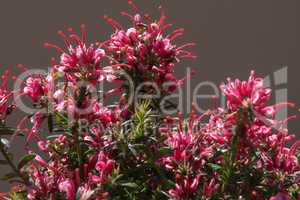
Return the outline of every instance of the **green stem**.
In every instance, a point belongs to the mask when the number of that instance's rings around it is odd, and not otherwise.
[[[7,152],[4,148],[3,144],[0,141],[0,150],[3,156],[7,162],[8,164],[16,175],[22,179],[26,185],[29,185],[29,182],[28,181],[21,173],[17,168],[10,158]]]
[[[235,164],[237,152],[238,148],[239,140],[241,136],[244,132],[244,125],[242,122],[238,122],[235,130],[235,134],[233,138],[231,146],[231,150],[229,153],[229,159],[225,164],[225,171],[228,172],[226,176],[225,180],[221,188],[221,192],[224,193],[228,188],[231,184],[231,179],[232,175],[234,172],[235,168]]]
[[[73,127],[72,130],[72,132],[75,138],[76,151],[78,159],[78,163],[80,171],[80,174],[83,174],[83,157],[82,150],[80,142],[80,134],[78,130],[79,126],[78,122],[76,122]],[[87,90],[86,86],[81,86],[83,87],[80,87],[79,93],[77,101],[77,107],[81,108],[81,107],[86,95],[87,95]]]
[[[73,132],[75,145],[77,155],[78,163],[80,171],[80,173],[83,173],[83,163],[82,156],[83,158],[80,142],[80,138],[79,138],[80,136],[76,125],[74,125],[72,129],[72,134]]]

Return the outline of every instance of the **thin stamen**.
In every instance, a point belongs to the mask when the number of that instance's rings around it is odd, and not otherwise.
[[[82,38],[82,42],[85,43],[86,43],[86,34],[87,34],[86,30],[86,26],[83,24],[79,27],[81,28]]]
[[[17,64],[16,67],[21,70],[23,71],[27,71],[28,69],[22,64]]]
[[[159,6],[159,9],[161,13],[161,15],[160,19],[158,23],[160,26],[164,25],[166,18],[166,16],[164,10],[162,6]]]
[[[44,47],[47,48],[52,48],[56,50],[60,53],[64,53],[65,51],[63,49],[56,45],[48,43],[44,43]]]
[[[119,30],[124,29],[122,27],[118,22],[111,18],[106,15],[105,14],[104,19],[109,25],[110,25],[117,30]]]
[[[177,48],[176,50],[179,51],[185,48],[190,47],[196,46],[196,44],[194,43],[189,43],[185,44]]]
[[[137,13],[140,13],[140,11],[138,7],[136,5],[132,0],[128,0],[128,3],[132,10]]]
[[[128,17],[130,20],[130,21],[134,22],[134,17],[128,13],[123,11],[120,13],[122,16]]]

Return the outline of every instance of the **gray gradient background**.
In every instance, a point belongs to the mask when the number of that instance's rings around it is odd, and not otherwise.
[[[194,50],[198,56],[197,60],[184,63],[184,66],[197,67],[197,75],[193,78],[192,85],[196,84],[200,81],[212,81],[219,84],[228,76],[233,77],[246,78],[251,68],[263,76],[269,75],[284,66],[288,66],[288,85],[274,86],[274,89],[288,88],[289,99],[297,104],[297,109],[300,102],[298,92],[300,64],[300,23],[300,1],[296,0],[192,0],[188,1],[176,0],[135,0],[140,8],[158,17],[157,8],[159,4],[164,5],[169,21],[179,27],[184,27],[186,31],[185,40],[197,42],[197,46]],[[128,22],[119,16],[119,12],[129,8],[125,0],[90,0],[86,1],[64,0],[53,0],[49,1],[31,0],[22,1],[14,0],[2,0],[0,6],[0,22],[1,26],[0,39],[0,73],[6,69],[11,69],[18,73],[14,68],[15,64],[22,63],[33,68],[47,67],[51,56],[57,55],[51,50],[43,49],[42,44],[46,41],[63,44],[56,34],[57,30],[69,27],[79,28],[80,23],[86,23],[88,30],[88,37],[89,41],[104,40],[110,34],[111,28],[103,22],[101,16],[107,14],[121,20],[123,22]],[[291,132],[297,134],[300,128],[298,119],[288,124]],[[17,157],[22,153],[21,140],[13,144]],[[0,192],[8,189],[7,185],[0,181]],[[6,171],[5,167],[1,166],[0,175]],[[179,74],[184,72],[182,65]],[[210,92],[203,90],[203,94]]]

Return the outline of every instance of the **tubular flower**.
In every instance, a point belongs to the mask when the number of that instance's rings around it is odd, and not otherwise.
[[[50,169],[49,165],[46,163],[47,162],[40,157],[36,159],[36,164],[30,166],[28,170],[28,173],[31,177],[31,181],[32,185],[29,188],[27,197],[31,200],[35,200],[39,198],[43,198],[47,199],[55,197],[56,194],[52,192],[54,192],[59,193],[60,189],[59,190],[59,185],[61,177],[58,172],[60,167],[56,166],[57,169]]]
[[[224,110],[219,108],[216,112],[210,114],[209,118],[209,122],[202,127],[201,129],[201,133],[205,135],[205,139],[211,144],[215,144],[214,143],[218,145],[229,144],[230,141],[232,137],[232,130],[231,130],[229,125],[227,124]]]
[[[6,115],[9,114],[12,107],[9,104],[9,98],[12,94],[12,92],[8,91],[8,87],[9,71],[6,71],[1,77],[1,82],[2,80],[0,87],[0,118],[1,120],[6,118]]]
[[[200,178],[200,176],[198,176],[193,179],[190,178],[186,176],[183,179],[182,183],[179,183],[179,179],[181,178],[178,178],[178,182],[176,184],[175,188],[170,190],[169,193],[172,197],[172,199],[181,200],[186,200],[190,199],[194,196],[198,186]]]
[[[181,124],[177,127],[175,133],[168,129],[167,132],[166,132],[162,134],[166,134],[168,138],[166,142],[169,147],[172,151],[172,155],[167,157],[162,158],[162,160],[166,167],[171,170],[175,170],[181,165],[188,162],[188,163],[192,163],[194,162],[194,158],[192,155],[192,151],[195,151],[198,146],[197,145],[197,141],[196,136],[192,131],[191,127],[190,127],[186,130],[185,130],[181,127],[187,122],[178,120],[180,121],[175,120],[171,119],[170,123],[180,123]],[[190,166],[191,167],[194,165]]]
[[[217,180],[210,182],[202,181],[204,185],[200,184],[200,177],[202,180],[205,176],[204,170],[206,166],[207,159],[213,158],[212,157],[216,148],[225,142],[222,141],[219,145],[219,140],[214,137],[209,136],[209,131],[208,127],[200,127],[200,120],[205,116],[197,116],[194,109],[190,115],[189,120],[183,121],[179,114],[179,121],[168,120],[174,130],[175,123],[179,127],[166,135],[168,136],[166,143],[171,150],[171,155],[163,157],[161,161],[166,168],[176,173],[176,187],[168,191],[171,196],[171,199],[192,199],[197,196],[198,192],[200,192],[202,187],[203,187],[201,195],[208,197],[212,196],[212,193],[216,191],[219,185]],[[171,128],[166,130],[170,131],[173,129]],[[163,133],[165,130],[162,129]]]
[[[45,87],[43,86],[44,82],[43,78],[37,77],[30,77],[26,80],[25,85],[25,86],[23,90],[23,94],[32,98],[33,101],[36,102],[45,94]]]
[[[221,85],[221,89],[226,97],[227,97],[227,104],[228,108],[232,111],[235,111],[240,108],[246,106],[250,106],[257,110],[261,109],[261,108],[266,106],[267,101],[270,99],[271,93],[271,89],[265,88],[263,86],[263,79],[254,77],[254,71],[252,71],[247,81],[241,81],[237,79],[234,81],[230,81],[232,80],[228,79],[228,83],[226,85],[224,84]]]
[[[193,54],[185,49],[195,44],[191,43],[178,46],[174,40],[183,34],[183,28],[167,33],[169,27],[162,9],[161,16],[156,22],[148,15],[121,13],[131,20],[133,25],[129,28],[124,28],[112,18],[105,17],[106,21],[114,27],[115,31],[108,40],[102,43],[87,44],[85,27],[81,25],[81,36],[76,35],[71,28],[68,35],[59,30],[58,34],[65,40],[66,49],[50,44],[44,46],[55,48],[60,54],[60,61],[51,60],[53,66],[47,75],[31,74],[25,81],[14,78],[22,83],[22,89],[10,92],[7,87],[8,83],[8,72],[4,73],[0,87],[0,152],[1,156],[0,164],[10,166],[13,171],[6,176],[10,182],[20,183],[21,190],[13,190],[9,193],[0,193],[0,199],[58,200],[62,199],[74,200],[139,199],[180,200],[251,199],[264,200],[299,199],[300,172],[299,159],[300,140],[289,147],[287,146],[296,137],[288,133],[284,126],[293,116],[279,121],[276,117],[281,106],[294,106],[290,103],[267,104],[271,97],[271,89],[263,87],[263,81],[251,72],[247,81],[234,80],[220,86],[226,98],[227,109],[218,107],[214,96],[214,107],[200,115],[196,113],[196,104],[186,119],[179,112],[177,116],[166,116],[160,104],[186,79],[176,79],[175,74],[175,66],[184,58],[194,58]],[[14,127],[7,126],[6,119],[15,106],[10,104],[10,96],[16,93],[30,98],[33,109],[19,120]],[[16,166],[10,154],[9,142],[20,134],[27,136],[25,148],[27,153]],[[120,93],[121,97],[114,104],[106,99]],[[113,82],[112,89],[103,90],[101,83]],[[141,13],[131,0],[128,1],[135,13]],[[131,100],[131,89],[142,85],[139,91],[134,93]],[[158,99],[147,98],[155,92],[161,95]],[[176,106],[170,100],[165,106]],[[146,100],[139,98],[145,93]],[[18,65],[25,73],[25,67]]]
[[[101,151],[98,156],[98,160],[95,166],[95,169],[101,174],[98,176],[94,176],[93,179],[96,182],[102,183],[106,181],[106,177],[111,173],[114,167],[115,163],[115,161],[110,159]]]
[[[252,70],[247,81],[241,81],[237,79],[234,82],[229,79],[227,84],[222,84],[220,87],[227,99],[227,111],[226,124],[230,125],[234,125],[239,122],[243,123],[244,129],[244,135],[247,139],[241,142],[242,147],[250,146],[254,146],[258,148],[265,148],[265,143],[269,143],[274,137],[275,128],[280,132],[284,131],[283,126],[286,122],[295,116],[288,117],[287,119],[278,120],[274,117],[279,109],[284,106],[288,106],[292,107],[295,105],[292,103],[286,102],[269,105],[268,102],[271,96],[271,89],[263,87],[263,79],[255,77]]]
[[[60,192],[62,192],[66,193],[66,196],[67,200],[75,200],[76,195],[75,186],[74,182],[72,180],[68,179],[67,179],[63,181],[59,184],[59,188]]]
[[[31,121],[33,125],[31,129],[28,134],[27,139],[26,138],[27,143],[32,140],[33,137],[37,136],[37,132],[38,134],[40,127],[41,129],[42,124],[45,119],[45,118],[44,114],[43,114],[39,112],[36,113],[31,117]]]
[[[140,81],[148,81],[157,83],[161,90],[162,91],[167,93],[171,92],[184,81],[184,78],[179,80],[175,79],[174,68],[176,63],[180,62],[181,59],[186,58],[194,58],[195,56],[190,52],[184,49],[194,45],[194,43],[189,43],[178,47],[173,41],[179,36],[183,35],[184,29],[177,29],[166,35],[166,30],[172,25],[167,23],[166,22],[166,16],[162,10],[160,19],[156,22],[151,22],[148,15],[144,17],[139,14],[132,16],[126,12],[122,12],[122,15],[129,17],[134,26],[125,30],[118,23],[109,17],[105,17],[108,23],[112,25],[116,30],[109,40],[103,44],[112,58],[113,66],[120,69],[120,68],[131,74],[132,78],[139,82]],[[133,11],[137,12],[137,8],[135,6]],[[144,22],[144,19],[150,22]]]
[[[75,34],[75,32],[70,28],[70,36],[65,35],[61,30],[57,33],[62,37],[65,42],[67,49],[67,51],[55,45],[47,43],[46,42],[45,47],[55,48],[61,54],[59,63],[54,63],[54,67],[58,72],[62,72],[68,80],[74,82],[87,81],[93,84],[96,84],[104,79],[105,79],[105,70],[102,69],[101,63],[105,56],[105,51],[102,49],[97,47],[93,44],[87,45],[86,42],[86,32],[84,24],[81,27],[82,36],[81,37]],[[112,77],[110,73],[109,81]]]
[[[271,89],[263,87],[263,79],[254,76],[254,71],[251,72],[247,81],[241,81],[237,79],[235,81],[231,81],[228,77],[228,84],[222,84],[220,87],[223,93],[227,99],[227,106],[230,112],[235,112],[241,109],[248,111],[250,110],[251,112],[250,114],[255,116],[261,121],[274,125],[276,123],[275,119],[275,115],[277,110],[284,106],[288,106],[293,107],[294,103],[284,102],[272,105],[266,105],[270,99],[271,95]],[[284,122],[280,122],[281,124],[285,122],[285,120],[282,121]]]

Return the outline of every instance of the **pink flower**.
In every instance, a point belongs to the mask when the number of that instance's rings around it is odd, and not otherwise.
[[[186,200],[190,199],[194,196],[199,184],[200,176],[196,176],[195,178],[190,178],[187,176],[186,175],[183,179],[183,182],[180,183],[180,178],[176,178],[178,179],[176,183],[176,185],[174,189],[169,190],[169,194],[173,197],[172,198],[180,200]]]
[[[80,199],[78,200],[88,200],[94,195],[95,191],[94,191],[91,189],[90,189],[88,185],[85,185],[78,188],[78,192],[80,195]]]
[[[103,45],[106,47],[108,53],[110,53],[116,68],[121,68],[132,73],[140,74],[139,80],[144,81],[148,81],[155,82],[160,87],[161,91],[168,93],[174,91],[179,85],[183,83],[183,79],[178,80],[175,78],[174,67],[176,63],[180,62],[180,59],[187,58],[194,58],[195,56],[190,52],[184,49],[194,45],[194,43],[189,43],[181,46],[177,46],[174,41],[178,37],[182,35],[184,31],[183,29],[177,29],[166,35],[166,29],[170,27],[170,24],[166,23],[166,17],[163,11],[162,11],[160,19],[156,22],[144,23],[141,15],[137,14],[132,16],[124,12],[122,14],[130,18],[130,19],[134,25],[126,30],[122,28],[122,26],[112,19],[108,17],[106,17],[107,22],[115,28],[116,32],[111,35],[111,39]],[[164,85],[164,83],[168,83],[168,85]]]
[[[64,192],[66,195],[67,200],[75,200],[76,195],[75,186],[74,182],[70,179],[67,179],[65,180],[60,183],[59,184],[59,188],[60,192]]]
[[[31,179],[30,181],[31,183],[28,189],[28,199],[33,200],[38,199],[36,198],[50,199],[56,196],[60,191],[65,193],[67,189],[68,189],[67,184],[63,184],[61,173],[58,172],[64,167],[60,163],[56,163],[54,165],[54,160],[49,161],[47,162],[40,157],[40,156],[36,155],[35,160],[35,162],[30,164],[27,168],[27,172]],[[67,170],[65,168],[64,170],[64,174],[67,174]]]
[[[111,123],[116,122],[117,120],[115,113],[111,110],[106,107],[105,107],[98,102],[95,102],[93,106],[93,117],[100,120],[104,126],[105,127]]]
[[[297,156],[297,148],[299,148],[300,144],[300,142],[299,141],[294,144],[293,144],[291,148],[285,148],[285,147],[280,149],[275,158],[273,164],[273,166],[283,171],[292,173],[300,169]]]
[[[53,97],[56,101],[60,102],[63,101],[66,96],[65,91],[61,89],[59,89],[55,91],[53,95]]]
[[[220,185],[220,183],[219,185],[215,179],[210,179],[212,180],[208,181],[205,182],[201,191],[206,198],[208,198],[212,196],[218,189]]]
[[[167,132],[166,133],[168,138],[166,142],[172,151],[172,155],[163,158],[163,162],[168,169],[175,170],[177,169],[177,165],[181,165],[182,163],[189,162],[193,163],[193,158],[194,158],[192,154],[193,149],[197,148],[196,139],[195,135],[193,134],[191,129],[188,130],[184,132],[183,131],[179,126],[177,131],[175,132],[170,131],[172,130],[166,130]],[[184,123],[180,121],[179,121],[178,123]]]
[[[202,118],[197,116],[194,109],[193,109],[188,120],[183,120],[179,113],[179,119],[168,118],[169,122],[166,122],[167,128],[165,129],[161,129],[161,133],[167,136],[166,144],[170,149],[172,153],[162,158],[161,157],[161,161],[166,168],[173,171],[176,171],[182,168],[186,170],[194,173],[198,173],[206,159],[212,156],[214,152],[213,140],[208,138],[205,134],[209,135],[211,133],[207,127],[198,129],[197,125],[201,123],[198,119]]]
[[[105,155],[103,151],[101,151],[98,155],[98,159],[96,163],[95,168],[100,174],[100,176],[93,176],[93,180],[101,183],[105,181],[108,174],[112,173],[113,167],[114,169],[115,161],[111,159],[110,159]]]
[[[37,155],[35,155],[35,160],[39,165],[43,167],[47,167],[48,165],[48,164],[41,156]]]
[[[227,104],[228,108],[232,111],[235,111],[240,108],[245,107],[253,107],[253,108],[258,111],[262,111],[260,109],[265,107],[267,102],[270,98],[271,94],[271,89],[265,88],[263,86],[263,79],[261,78],[255,78],[254,76],[254,72],[252,71],[247,81],[241,81],[237,79],[234,81],[230,81],[232,80],[228,79],[228,83],[225,85],[226,84],[221,85],[221,88],[224,94],[227,98]]]
[[[168,198],[176,200],[205,199],[224,199],[237,196],[244,198],[279,200],[289,200],[300,179],[297,175],[300,169],[298,156],[300,144],[299,140],[289,148],[285,147],[292,138],[283,127],[289,118],[277,122],[275,116],[278,109],[291,103],[267,104],[272,90],[263,87],[263,79],[255,77],[252,71],[247,81],[234,80],[220,86],[227,99],[227,109],[218,108],[215,100],[214,108],[201,115],[196,114],[195,106],[187,119],[183,119],[180,113],[175,117],[164,116],[156,106],[161,102],[149,101],[150,109],[136,109],[129,104],[128,83],[123,74],[129,74],[135,86],[145,82],[155,83],[160,93],[166,97],[186,79],[176,79],[174,68],[182,59],[195,57],[186,48],[195,45],[191,42],[179,47],[174,40],[183,34],[183,29],[177,29],[170,33],[166,31],[171,25],[167,23],[163,10],[160,19],[155,21],[146,15],[121,13],[131,19],[133,25],[129,28],[123,28],[119,23],[108,17],[104,17],[115,29],[109,40],[103,43],[87,44],[85,27],[81,26],[81,36],[76,35],[71,28],[69,36],[59,31],[66,44],[66,49],[50,44],[45,45],[57,49],[60,54],[59,62],[53,61],[53,67],[47,76],[32,75],[23,83],[26,87],[20,92],[34,100],[33,105],[41,106],[44,112],[40,109],[25,117],[16,125],[16,133],[27,133],[26,149],[30,155],[35,155],[34,159],[24,158],[17,167],[12,166],[24,183],[24,192],[30,200],[43,199],[92,200],[142,198],[164,199]],[[10,110],[9,98],[12,93],[7,90],[8,72],[3,75],[0,89],[0,110],[1,132],[6,133],[6,116]],[[104,100],[109,94],[122,93],[119,103],[106,106],[95,93],[99,92],[98,82],[114,82],[118,86],[108,91],[99,91],[104,93]],[[39,133],[47,119],[50,134],[45,140]],[[37,140],[37,145],[42,152],[42,156],[32,151],[31,146],[36,144],[28,144],[33,138]],[[28,119],[33,123],[30,129],[24,128]],[[140,137],[130,137],[141,131],[147,133]],[[129,0],[129,4],[134,8],[135,13],[139,12],[133,2]],[[146,86],[141,93],[154,92]],[[9,158],[5,154],[7,149],[2,144],[4,157]],[[265,122],[278,125],[277,129]],[[102,59],[108,59],[106,65]],[[47,106],[54,106],[54,111]],[[274,189],[280,191],[277,195]]]
[[[37,132],[38,134],[40,127],[41,129],[42,124],[45,119],[45,115],[43,113],[39,112],[35,113],[31,118],[31,122],[33,123],[33,125],[31,129],[28,134],[27,139],[26,138],[27,144],[33,137],[37,136]]]
[[[219,110],[213,113],[209,116],[209,122],[203,126],[202,130],[201,128],[201,133],[205,135],[206,137],[207,142],[212,143],[216,143],[220,145],[227,144],[229,144],[230,140],[232,136],[232,132],[228,125],[227,124],[226,120],[224,117],[224,113],[223,109],[219,109]]]
[[[98,171],[104,174],[108,174],[112,172],[114,165],[115,162],[112,160],[107,158],[105,154],[102,152],[100,152],[98,156],[98,160],[95,167]]]
[[[246,130],[245,130],[247,138],[252,145],[259,145],[263,142],[267,142],[268,138],[272,135],[274,131],[272,128],[283,129],[281,128],[290,118],[291,120],[294,116],[289,117],[286,119],[279,120],[275,120],[276,111],[285,106],[293,107],[295,105],[293,103],[285,102],[279,103],[272,105],[267,104],[271,96],[271,89],[263,87],[263,79],[255,77],[252,70],[247,81],[241,81],[237,79],[234,82],[229,79],[227,84],[223,84],[220,86],[223,92],[227,99],[228,117],[225,123],[233,125],[242,120],[245,125]]]
[[[290,200],[289,196],[287,194],[280,192],[275,196],[273,196],[268,200]]]
[[[32,98],[33,101],[36,102],[44,95],[44,90],[45,90],[44,86],[44,82],[43,78],[39,77],[30,77],[26,79],[25,86],[23,90],[23,94],[28,96]]]
[[[105,76],[105,72],[102,70],[101,61],[106,57],[104,49],[98,48],[95,44],[86,45],[86,34],[85,25],[81,25],[81,32],[82,34],[80,38],[71,28],[70,31],[71,32],[69,36],[65,35],[61,30],[57,33],[62,37],[65,42],[67,47],[67,51],[55,45],[47,43],[46,42],[45,47],[55,48],[60,54],[61,52],[60,60],[59,64],[54,63],[54,68],[60,72],[63,72],[69,81],[75,82],[82,81],[87,81],[93,84],[95,84],[103,79],[103,76]]]
[[[12,92],[8,91],[8,87],[9,71],[5,71],[5,72],[1,77],[0,94],[0,118],[1,120],[6,118],[7,114],[10,114],[12,107],[13,109],[12,105],[9,105],[9,98],[12,94]]]

